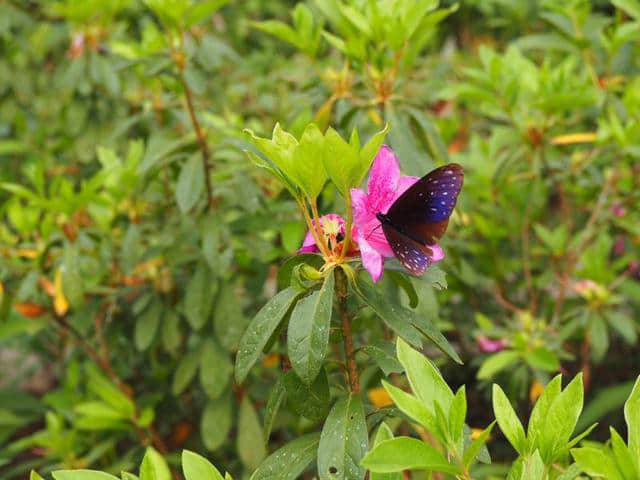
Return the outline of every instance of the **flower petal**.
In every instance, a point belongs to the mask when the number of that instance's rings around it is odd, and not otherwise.
[[[394,197],[394,201],[402,195],[405,191],[419,180],[419,177],[411,176],[402,176],[399,180],[395,198]]]
[[[311,253],[320,252],[316,244],[312,234],[310,230],[308,230],[301,246],[297,252],[300,253]]]
[[[445,256],[444,252],[441,247],[437,244],[433,244],[435,245],[429,245],[429,250],[430,248],[432,252],[431,261],[433,262],[437,262],[442,260]]]
[[[367,186],[368,190],[367,194],[368,198],[369,208],[375,213],[381,212],[386,212],[395,199],[400,177],[400,171],[398,162],[392,150],[386,145],[382,145],[377,154],[370,172]]]
[[[368,203],[368,196],[363,190],[355,188],[351,188],[350,193],[355,224],[364,226],[364,224],[368,221],[372,214],[369,210]],[[364,230],[360,230],[361,232],[365,232]]]
[[[378,281],[383,273],[383,265],[384,259],[376,250],[371,247],[367,240],[360,236],[359,240],[359,244],[362,261],[364,267],[370,274],[375,284]]]

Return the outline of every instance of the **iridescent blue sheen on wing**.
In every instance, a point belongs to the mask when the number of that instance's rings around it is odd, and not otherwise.
[[[378,218],[381,222],[384,234],[396,257],[411,273],[418,275],[423,274],[431,262],[432,251],[429,247],[437,242],[445,232],[463,183],[464,171],[459,164],[449,164],[432,171],[420,179],[400,196],[391,206],[386,214],[378,213]]]
[[[457,164],[449,164],[432,171],[420,179],[396,200],[387,213],[392,223],[397,222],[401,224],[421,222],[436,223],[448,219],[454,209],[458,195],[462,187],[464,174],[461,166]]]

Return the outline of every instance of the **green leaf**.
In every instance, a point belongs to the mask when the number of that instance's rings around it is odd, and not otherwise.
[[[279,171],[279,175],[283,176],[284,183],[290,190],[293,195],[296,196],[295,192],[297,180],[295,160],[294,155],[299,143],[294,136],[282,129],[278,123],[275,124],[271,139],[258,137],[249,129],[243,130],[248,134],[253,145],[265,155]],[[272,173],[277,173],[277,171],[272,171]]]
[[[474,462],[478,457],[489,438],[490,434],[492,430],[495,425],[496,421],[493,421],[490,425],[481,432],[471,443],[464,453],[463,457],[462,462],[465,468],[469,468]]]
[[[462,438],[464,429],[463,429],[467,411],[467,404],[465,386],[463,385],[457,391],[451,403],[449,415],[449,432],[451,437],[455,442]]]
[[[386,376],[390,375],[392,373],[402,373],[404,370],[402,366],[397,359],[394,345],[387,342],[380,341],[372,344],[366,345],[362,347],[362,351],[375,361]]]
[[[522,473],[521,480],[544,480],[547,478],[545,470],[545,465],[542,459],[538,450],[535,450],[533,453],[523,458],[523,469]]]
[[[640,376],[638,376],[630,396],[626,402],[624,408],[624,414],[628,432],[628,448],[635,462],[636,471],[640,473]]]
[[[392,431],[389,427],[385,422],[381,422],[376,434],[374,441],[374,447],[378,445],[384,441],[394,438]],[[370,480],[402,480],[402,474],[399,472],[386,473],[382,473],[370,472]]]
[[[298,301],[293,310],[290,317],[287,336],[288,352],[292,366],[299,378],[309,385],[313,382],[322,367],[324,359],[329,349],[329,337],[332,312],[334,285],[334,273],[332,270],[325,278],[321,288]]]
[[[320,439],[320,433],[310,433],[302,436],[282,447],[264,460],[255,472],[251,475],[250,480],[294,480],[298,478],[311,462],[315,459]]]
[[[119,421],[128,419],[126,412],[123,412],[114,408],[108,404],[98,401],[91,401],[89,402],[83,402],[75,405],[74,410],[77,414],[89,417]]]
[[[43,480],[45,479],[36,472],[37,471],[32,470],[31,469],[29,480]]]
[[[223,348],[230,352],[236,352],[241,339],[251,319],[245,315],[243,310],[244,304],[241,292],[238,291],[238,283],[226,281],[222,286],[221,290],[217,297],[213,313],[214,321],[214,330],[218,341]]]
[[[620,335],[629,345],[635,345],[638,337],[636,324],[633,318],[627,314],[619,312],[610,312],[605,316],[608,322]]]
[[[257,414],[248,396],[246,394],[241,403],[239,412],[237,434],[237,451],[242,463],[252,470],[256,469],[267,455],[266,448],[263,441],[263,431]]]
[[[167,463],[160,453],[156,451],[153,447],[147,447],[140,469],[140,475],[139,473],[140,480],[172,480],[172,476]]]
[[[206,448],[211,451],[214,451],[224,444],[227,438],[232,425],[232,408],[231,395],[228,393],[214,400],[210,400],[206,405],[202,416],[200,429],[203,442]]]
[[[611,3],[621,10],[623,10],[635,20],[640,20],[640,0],[611,0]]]
[[[549,408],[544,422],[543,433],[540,443],[540,449],[542,456],[545,461],[553,461],[557,458],[565,453],[571,435],[574,430],[583,406],[583,391],[582,374],[578,374],[555,399]]]
[[[524,357],[528,364],[533,368],[545,371],[552,372],[557,371],[560,367],[560,363],[555,353],[543,347],[540,347],[536,349],[525,353]]]
[[[637,478],[640,476],[638,471],[635,466],[633,458],[629,449],[622,438],[614,428],[610,426],[611,442],[611,448],[618,468],[625,479],[632,479]]]
[[[64,253],[64,261],[61,267],[62,279],[62,285],[64,293],[72,307],[79,307],[83,305],[84,301],[84,283],[80,272],[79,263],[80,260],[78,251],[76,246],[71,244],[67,244]]]
[[[432,159],[423,151],[419,149],[415,138],[413,135],[409,120],[407,115],[394,109],[389,102],[385,107],[385,120],[389,122],[391,126],[387,142],[395,152],[398,158],[403,171],[409,175],[422,176],[434,167]]]
[[[235,370],[235,378],[238,383],[242,383],[246,377],[249,371],[261,355],[262,351],[300,293],[297,289],[290,287],[281,291],[272,298],[256,315],[250,323],[241,339],[236,357]]]
[[[344,140],[337,131],[330,127],[325,134],[325,147],[323,151],[323,163],[326,171],[329,177],[336,186],[339,192],[346,198],[350,196],[349,189],[358,186],[356,182],[359,172],[359,165],[360,161],[358,151]]]
[[[81,469],[79,470],[60,470],[52,472],[52,475],[55,480],[119,480],[118,478],[112,475],[103,472],[90,470],[85,470]]]
[[[582,472],[582,469],[575,463],[573,463],[562,472],[555,480],[573,480],[579,476]]]
[[[275,384],[271,389],[265,410],[263,429],[264,437],[263,439],[265,444],[268,444],[269,439],[276,416],[282,403],[286,397],[286,389],[285,389],[283,376],[279,376]]]
[[[100,372],[94,364],[87,367],[88,381],[87,383],[89,390],[98,396],[107,403],[122,413],[128,418],[133,418],[135,411],[135,405],[132,400]]]
[[[530,417],[527,431],[527,435],[532,445],[538,445],[537,440],[543,436],[545,423],[549,409],[561,391],[561,375],[556,375],[546,386],[543,392],[536,402]]]
[[[442,334],[433,324],[430,320],[413,311],[395,303],[392,299],[382,297],[369,281],[359,281],[355,290],[362,300],[371,307],[380,318],[400,337],[415,347],[421,348],[423,335],[430,339],[441,351],[449,356],[458,363],[462,364],[461,359]]]
[[[188,450],[183,450],[182,455],[182,467],[185,478],[185,480],[223,480],[223,478],[219,471],[204,457]]]
[[[330,396],[327,376],[323,369],[319,374],[311,385],[306,384],[300,380],[294,371],[287,372],[284,377],[284,385],[286,390],[288,403],[295,412],[313,421],[318,421],[326,417],[328,410]]]
[[[383,129],[372,136],[369,140],[359,152],[360,162],[359,169],[356,173],[355,182],[355,186],[359,186],[370,169],[371,166],[390,129],[390,125],[387,123]]]
[[[196,205],[205,188],[205,182],[204,171],[201,154],[199,152],[189,158],[182,167],[176,185],[176,199],[178,207],[182,213],[186,213]]]
[[[198,349],[189,352],[182,357],[174,373],[171,389],[173,395],[176,396],[182,393],[192,381],[196,374],[201,360],[201,348],[196,348]]]
[[[445,415],[450,413],[450,406],[454,397],[453,393],[435,366],[421,353],[413,349],[399,337],[396,344],[398,359],[405,369],[410,384],[413,392],[419,398],[432,414],[435,414],[435,404],[439,403],[444,410]]]
[[[408,298],[410,308],[415,308],[418,306],[419,300],[418,294],[414,285],[414,284],[407,275],[401,272],[389,270],[384,275],[389,278],[404,291]]]
[[[250,22],[251,26],[256,28],[264,32],[272,35],[300,49],[304,46],[297,32],[287,24],[283,22],[275,20],[264,20],[266,21],[254,22]]]
[[[184,312],[190,325],[196,330],[201,329],[210,317],[217,286],[212,277],[210,270],[206,265],[201,263],[197,268],[186,287],[186,292],[184,302]]]
[[[321,480],[355,480],[364,478],[365,472],[360,463],[367,450],[368,438],[367,427],[361,398],[353,393],[338,399],[328,416],[322,429],[318,452],[318,475]]]
[[[154,301],[151,306],[147,307],[140,317],[136,321],[134,336],[134,342],[138,350],[143,351],[148,349],[156,335],[162,314],[162,304],[158,301]]]
[[[323,151],[325,141],[321,131],[316,125],[312,123],[305,128],[294,154],[294,174],[296,181],[308,198],[315,199],[321,192],[327,180],[327,175],[323,161]]]
[[[493,384],[493,392],[492,397],[494,414],[499,425],[506,438],[518,453],[522,454],[526,447],[526,440],[524,430],[521,423],[516,414],[511,404],[499,385]]]
[[[233,371],[233,366],[228,354],[212,339],[208,339],[203,345],[200,363],[200,382],[208,396],[213,399],[218,398],[226,389],[230,381],[230,378]]]
[[[414,396],[387,382],[382,379],[382,385],[389,394],[397,408],[411,418],[432,432],[436,432],[435,415],[424,403]]]
[[[520,353],[513,351],[502,351],[491,355],[484,360],[479,369],[477,374],[477,378],[483,380],[489,379],[491,378],[500,371],[517,362],[520,357]]]
[[[201,0],[196,3],[192,4],[190,8],[187,11],[185,17],[186,26],[192,26],[210,17],[223,6],[227,4],[231,0]]]
[[[404,437],[399,437],[383,441],[367,454],[362,461],[362,465],[374,472],[386,473],[414,469],[454,474],[459,473],[458,468],[450,464],[442,454],[432,446],[414,438]]]
[[[602,476],[608,480],[624,480],[616,467],[614,460],[606,454],[602,450],[590,447],[579,448],[571,449],[571,453],[575,461],[583,471],[592,476]]]

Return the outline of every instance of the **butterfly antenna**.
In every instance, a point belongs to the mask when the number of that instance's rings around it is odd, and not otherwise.
[[[370,236],[378,229],[383,226],[381,222],[379,225],[370,232],[369,233],[365,238],[367,240],[369,240]]]

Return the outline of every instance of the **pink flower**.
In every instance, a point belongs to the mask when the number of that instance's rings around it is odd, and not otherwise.
[[[509,345],[507,340],[502,339],[498,340],[492,340],[485,336],[478,336],[476,339],[476,343],[479,351],[486,353],[493,353],[502,350]]]
[[[392,150],[384,144],[378,152],[370,172],[366,192],[360,189],[351,189],[351,196],[354,218],[354,222],[358,232],[358,242],[364,267],[370,274],[374,282],[378,281],[383,271],[384,258],[395,256],[384,235],[380,222],[376,217],[377,212],[386,213],[396,199],[419,179],[415,176],[401,176],[398,162]],[[434,252],[431,260],[435,262],[444,258],[444,252],[437,244],[429,247]]]
[[[320,222],[325,238],[332,250],[334,250],[341,241],[345,233],[345,221],[339,214],[330,213],[320,217]],[[304,239],[302,245],[298,251],[298,253],[317,253],[320,251],[310,230],[309,230]],[[357,241],[357,234],[353,228],[352,230],[352,237],[354,241]],[[313,221],[313,225],[315,226],[315,221]]]
[[[616,203],[612,206],[611,210],[614,216],[618,217],[622,217],[626,215],[626,211],[625,207],[621,204],[620,203]]]

